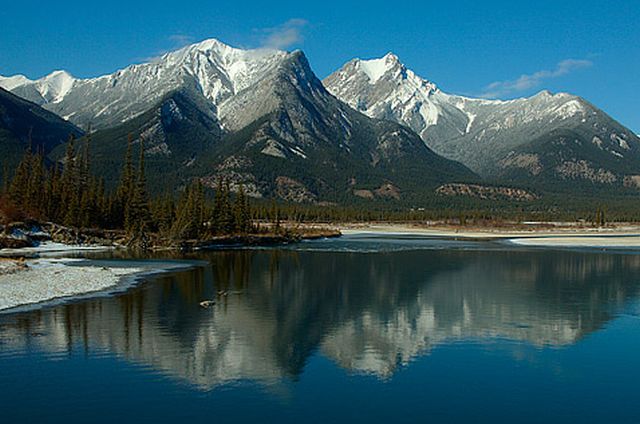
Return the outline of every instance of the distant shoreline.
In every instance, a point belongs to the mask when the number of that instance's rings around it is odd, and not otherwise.
[[[558,247],[591,247],[640,248],[640,225],[623,225],[600,228],[591,228],[562,223],[543,223],[539,226],[524,227],[520,226],[508,227],[469,227],[437,225],[431,226],[416,224],[373,223],[369,224],[355,223],[336,225],[340,232],[345,235],[361,233],[368,233],[392,235],[416,235],[473,240],[503,240],[521,246]]]

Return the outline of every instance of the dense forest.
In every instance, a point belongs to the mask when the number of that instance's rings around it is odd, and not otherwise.
[[[250,233],[256,230],[252,224],[251,208],[242,188],[232,195],[228,181],[220,180],[211,196],[207,196],[203,185],[197,180],[192,181],[177,198],[172,195],[150,198],[147,192],[144,155],[144,140],[134,143],[130,136],[118,185],[114,191],[106,192],[104,180],[91,173],[90,139],[79,149],[72,136],[67,144],[66,153],[61,162],[48,163],[42,151],[27,150],[22,160],[10,178],[4,177],[0,201],[0,213],[6,221],[16,221],[29,218],[79,228],[96,228],[122,230],[132,239],[146,238],[151,232],[173,239],[201,239],[221,235]]]

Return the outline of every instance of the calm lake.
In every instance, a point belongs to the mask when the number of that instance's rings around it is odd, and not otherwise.
[[[38,310],[0,315],[0,412],[4,423],[35,423],[294,422],[395,422],[640,423],[640,252],[619,251],[530,249],[491,242],[464,242],[402,236],[351,235],[340,239],[309,242],[278,248],[225,250],[188,255],[195,265],[191,269],[153,276],[120,293],[54,305]],[[198,303],[209,298],[217,302],[205,310]],[[140,260],[101,257],[99,261]]]

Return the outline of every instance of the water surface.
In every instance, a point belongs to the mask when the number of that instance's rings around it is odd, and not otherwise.
[[[633,252],[527,249],[486,242],[471,242],[401,236],[355,235],[336,240],[307,242],[282,248],[226,250],[188,256],[203,261],[190,270],[156,276],[124,292],[93,299],[82,299],[34,311],[0,315],[0,408],[4,422],[174,422],[187,420],[217,422],[522,422],[640,423],[640,256]],[[206,310],[197,304],[204,299],[216,299],[216,305]]]

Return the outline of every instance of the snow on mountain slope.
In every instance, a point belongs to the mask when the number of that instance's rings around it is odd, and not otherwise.
[[[423,79],[404,66],[395,55],[390,53],[380,59],[366,60],[354,59],[324,80],[324,84],[331,93],[357,110],[371,117],[392,120],[407,126],[419,134],[426,144],[436,152],[450,159],[458,160],[482,175],[492,177],[502,173],[505,163],[502,159],[511,154],[527,154],[518,150],[534,141],[541,143],[551,140],[546,135],[558,130],[579,129],[581,143],[587,143],[596,138],[607,144],[601,149],[607,161],[611,155],[637,161],[640,148],[640,139],[628,130],[582,98],[564,93],[554,95],[546,91],[540,92],[535,96],[507,101],[470,98],[444,93],[433,82]],[[558,161],[562,153],[556,142]],[[617,142],[620,137],[625,143]]]
[[[408,125],[422,136],[425,131],[430,127],[437,124],[441,115],[451,113],[447,110],[449,96],[439,91],[434,84],[418,77],[411,71],[405,68],[394,54],[389,53],[381,59],[367,60],[356,59],[348,63],[340,70],[328,77],[324,82],[330,92],[354,108],[372,117],[395,120]]]
[[[75,79],[65,72],[57,71],[39,80],[32,81],[20,76],[0,79],[0,87],[4,87],[18,95],[32,101],[57,114],[79,125],[87,125],[91,123],[94,127],[101,128],[117,125],[143,113],[170,92],[177,89],[193,90],[202,94],[211,101],[210,117],[216,117],[218,108],[229,98],[250,86],[279,64],[289,53],[281,51],[263,49],[257,50],[241,50],[226,45],[213,38],[166,54],[149,63],[132,65],[109,75],[88,79]]]
[[[33,83],[34,82],[23,75],[15,75],[11,77],[6,77],[0,76],[0,88],[10,91],[17,87],[25,85],[29,83]]]

